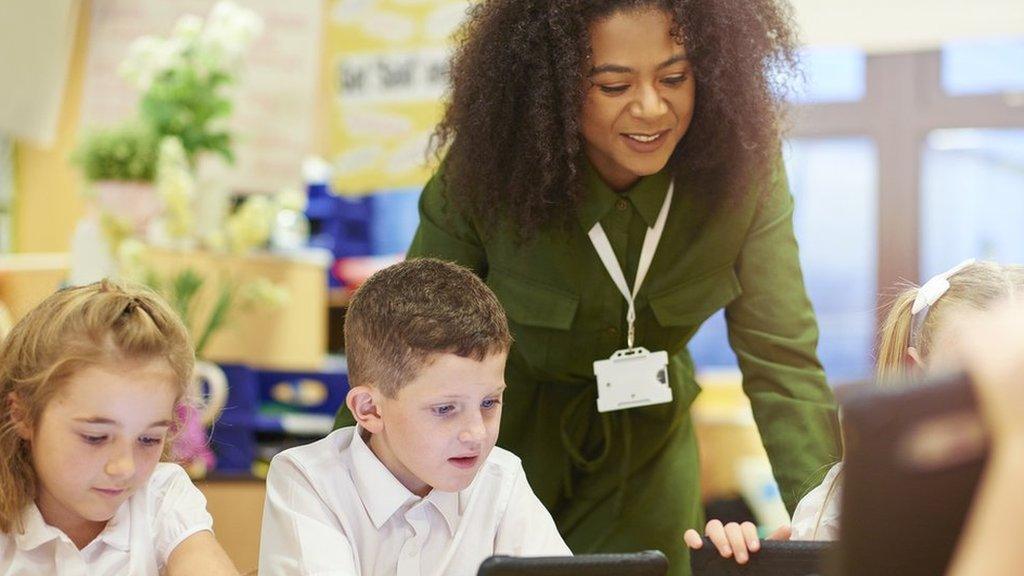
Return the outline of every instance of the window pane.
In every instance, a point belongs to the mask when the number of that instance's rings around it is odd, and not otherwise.
[[[924,145],[922,163],[922,249],[921,276],[926,279],[947,269],[966,258],[994,259],[1006,263],[1024,263],[1024,134],[1024,130],[994,129],[953,129],[933,131],[927,137]]]
[[[982,40],[949,42],[942,49],[941,77],[943,89],[950,95],[966,95],[1020,91],[1024,90],[1024,38]]]
[[[838,138],[834,139],[801,139],[789,141],[785,157],[790,184],[796,203],[794,222],[805,280],[821,331],[818,353],[825,367],[830,382],[835,383],[868,377],[872,371],[871,351],[874,338],[874,318],[876,283],[877,162],[875,145],[867,138]],[[707,323],[694,338],[690,349],[699,368],[736,365],[728,346],[724,321],[720,314]]]
[[[861,100],[865,93],[865,69],[866,57],[864,52],[855,48],[830,47],[828,48],[805,48],[800,52],[801,68],[804,75],[804,80],[797,79],[792,87],[794,92],[790,95],[790,101],[799,104],[854,102]]]

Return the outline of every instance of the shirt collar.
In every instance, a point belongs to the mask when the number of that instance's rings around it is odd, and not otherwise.
[[[379,529],[398,511],[408,502],[420,500],[420,497],[408,490],[384,465],[372,451],[363,438],[363,428],[356,426],[350,447],[352,458],[352,471],[353,479],[361,499],[375,527]],[[461,515],[460,493],[445,492],[433,490],[422,499],[429,502],[442,514],[453,536]]]
[[[30,551],[51,541],[67,537],[61,530],[46,523],[35,503],[31,502],[23,509],[22,518],[25,531],[15,535],[15,543],[21,551]],[[128,551],[130,539],[130,515],[129,506],[126,502],[120,506],[115,514],[95,540],[101,540],[107,544],[121,551]]]
[[[633,206],[649,228],[654,226],[664,202],[671,179],[671,173],[668,167],[655,174],[643,177],[623,193],[618,193],[611,189],[598,173],[589,160],[584,158],[584,183],[587,191],[586,196],[578,211],[579,221],[587,232],[606,215],[620,198],[626,198]]]
[[[131,522],[130,503],[134,495],[119,507],[113,518],[109,520],[103,531],[98,535],[97,539],[118,550],[128,552],[130,545],[130,528]]]
[[[35,503],[29,503],[22,512],[22,521],[24,532],[15,534],[15,540],[19,550],[30,551],[54,539],[59,539],[62,534],[58,529],[45,523]]]

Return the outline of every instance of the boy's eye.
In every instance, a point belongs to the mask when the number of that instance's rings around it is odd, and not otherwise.
[[[455,409],[454,405],[443,405],[441,406],[437,406],[432,409],[434,413],[439,416],[445,416],[453,413]]]
[[[481,406],[486,409],[492,409],[496,407],[501,404],[501,400],[496,398],[492,399],[487,399],[482,402]]]
[[[96,435],[80,434],[80,436],[86,444],[96,445],[100,444],[105,441],[107,437],[104,435]]]
[[[615,95],[624,93],[629,87],[628,83],[625,85],[597,85],[600,90],[605,93]]]

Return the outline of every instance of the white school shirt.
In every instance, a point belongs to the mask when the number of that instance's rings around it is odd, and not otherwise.
[[[794,512],[791,525],[791,540],[839,540],[840,507],[842,484],[841,477],[842,463],[838,463],[829,470],[821,484],[805,495],[798,504]]]
[[[395,575],[400,576],[475,575],[481,562],[493,554],[524,556],[571,555],[550,515],[531,490],[518,457],[495,446],[470,485],[460,492],[432,491],[422,499],[405,488],[372,452],[355,427],[339,429],[320,441],[281,452],[273,459],[268,475],[262,529],[259,566],[260,576],[352,576]]]
[[[66,576],[157,576],[164,567],[171,552],[185,539],[202,530],[212,530],[212,518],[207,511],[205,498],[179,465],[159,462],[145,487],[140,488],[122,504],[101,533],[81,550],[60,530],[45,523],[36,505],[32,503],[26,507],[22,515],[25,530],[22,534],[0,534],[0,574],[8,576],[37,576],[47,574]]]

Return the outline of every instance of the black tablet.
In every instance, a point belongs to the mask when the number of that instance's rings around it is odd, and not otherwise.
[[[969,377],[958,373],[918,384],[887,388],[865,385],[842,394],[843,428],[846,443],[839,544],[834,573],[843,576],[874,574],[896,574],[907,576],[944,574],[954,551],[987,458],[988,443]]]
[[[484,561],[479,568],[478,576],[666,576],[668,568],[667,558],[659,551],[645,551],[636,553],[620,554],[596,554],[556,557],[527,557],[493,556]]]
[[[761,549],[751,555],[747,563],[742,565],[736,563],[734,558],[723,558],[709,539],[705,537],[702,549],[690,551],[693,576],[815,576],[822,574],[826,556],[835,543],[824,541],[784,541],[766,540],[761,542]]]

